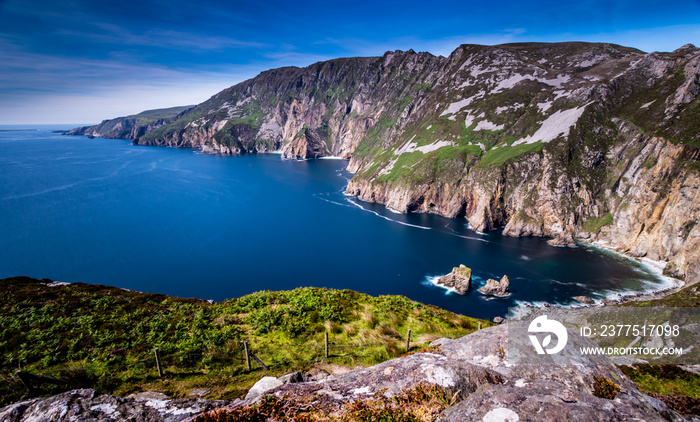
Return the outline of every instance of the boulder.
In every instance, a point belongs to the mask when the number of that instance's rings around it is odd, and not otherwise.
[[[280,377],[278,379],[284,384],[292,383],[305,382],[306,380],[302,372],[300,371],[295,371],[297,372],[290,373]]]
[[[588,305],[592,305],[595,303],[593,299],[587,296],[575,296],[574,299],[584,304]]]
[[[482,293],[487,295],[502,296],[506,296],[510,294],[509,289],[509,278],[505,274],[499,282],[493,279],[488,279],[485,286],[477,290]]]
[[[170,399],[160,393],[149,392],[136,394],[125,398],[100,393],[91,389],[81,389],[63,393],[47,398],[38,398],[16,403],[0,409],[0,421],[7,422],[34,421],[114,421],[153,422],[178,422],[210,410],[224,406],[232,403],[218,400],[186,399]]]
[[[464,294],[470,290],[472,278],[471,276],[472,270],[468,267],[462,264],[458,267],[453,268],[452,272],[439,278],[436,284],[454,288],[459,294]]]
[[[256,399],[260,397],[266,393],[266,392],[284,384],[283,380],[280,380],[275,377],[271,377],[267,376],[262,378],[251,387],[247,394],[245,398],[247,400],[252,399]]]

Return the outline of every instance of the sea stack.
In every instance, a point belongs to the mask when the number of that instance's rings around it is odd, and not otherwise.
[[[472,270],[468,267],[462,264],[458,267],[453,268],[452,272],[438,279],[437,284],[449,287],[453,287],[458,293],[463,294],[469,291],[471,284],[472,276],[471,278]]]
[[[509,295],[509,278],[505,274],[499,282],[493,279],[488,279],[485,286],[479,289],[478,290],[482,293],[488,295],[501,296],[505,296]]]

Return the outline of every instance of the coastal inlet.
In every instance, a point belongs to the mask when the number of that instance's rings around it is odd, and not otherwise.
[[[574,296],[586,296],[596,300],[664,287],[666,282],[640,264],[603,251],[584,247],[553,247],[541,238],[503,236],[499,229],[483,234],[471,230],[466,219],[452,219],[430,214],[397,214],[380,205],[365,203],[343,193],[349,178],[346,160],[282,161],[278,155],[265,154],[230,157],[206,155],[193,150],[137,146],[127,141],[61,136],[42,129],[35,131],[0,133],[0,205],[4,227],[0,243],[0,277],[23,275],[56,280],[107,284],[135,290],[220,301],[261,290],[286,290],[301,286],[351,289],[374,295],[398,294],[462,314],[489,319],[507,314],[508,308],[523,303],[578,304]],[[472,269],[470,290],[461,296],[433,283],[461,263]],[[509,295],[501,297],[479,293],[489,279],[500,280],[507,273]]]

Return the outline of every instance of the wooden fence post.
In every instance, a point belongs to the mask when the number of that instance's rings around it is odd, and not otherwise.
[[[410,343],[411,329],[409,328],[407,332],[406,341],[406,352],[407,354],[410,348]]]
[[[159,349],[157,346],[154,350],[155,357],[156,363],[157,368],[159,377],[163,377],[163,373],[161,364],[160,359]]]
[[[478,330],[481,330],[482,328],[482,322],[479,322],[478,325]]]
[[[264,364],[256,355],[251,352],[250,355],[253,359],[257,361],[260,366],[264,369],[269,371],[269,367]]]
[[[251,371],[250,354],[249,356],[248,346],[248,342],[246,341],[244,341],[244,348],[246,363],[246,367],[248,371]]]
[[[329,347],[328,332],[326,332],[324,333],[325,351],[325,358],[328,359],[329,357]]]

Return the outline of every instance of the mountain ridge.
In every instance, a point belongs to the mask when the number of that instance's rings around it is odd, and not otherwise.
[[[629,254],[667,262],[666,273],[693,283],[700,280],[700,201],[698,197],[700,145],[699,102],[700,50],[688,44],[670,53],[650,53],[611,44],[572,43],[520,43],[495,46],[461,45],[446,58],[425,53],[390,51],[379,57],[335,59],[300,68],[275,68],[224,90],[166,123],[132,129],[128,138],[136,144],[199,148],[206,153],[229,154],[281,152],[284,159],[313,158],[332,155],[350,159],[348,168],[355,173],[346,190],[364,201],[379,202],[400,212],[428,212],[465,219],[479,232],[502,226],[507,234],[551,237],[557,245],[573,245],[575,237],[597,242]],[[114,138],[115,132],[86,128],[80,133]]]

